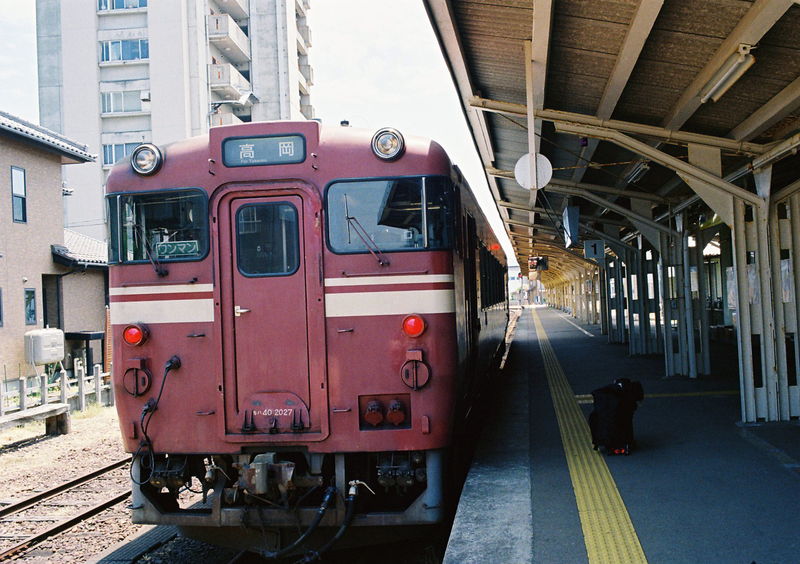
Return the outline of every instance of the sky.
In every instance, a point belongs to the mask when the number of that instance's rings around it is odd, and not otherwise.
[[[453,84],[421,0],[311,0],[308,15],[312,37],[310,60],[315,75],[310,97],[317,117],[327,124],[348,120],[352,126],[374,129],[390,125],[409,135],[428,137],[440,143],[463,172],[501,241],[511,264],[516,261],[491,195]],[[0,0],[0,10],[3,34],[0,56],[0,109],[38,124],[38,107],[34,0]]]

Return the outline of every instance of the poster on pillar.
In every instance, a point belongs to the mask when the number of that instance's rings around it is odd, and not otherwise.
[[[733,310],[738,309],[737,298],[737,291],[735,271],[733,267],[726,267],[726,278],[727,300],[728,309]]]
[[[792,258],[787,258],[785,259],[781,259],[781,270],[782,292],[782,303],[790,303],[793,301],[794,291],[794,285],[792,265]]]
[[[758,305],[761,301],[761,288],[759,283],[757,265],[756,263],[746,264],[746,268],[749,291],[749,303],[753,305]]]

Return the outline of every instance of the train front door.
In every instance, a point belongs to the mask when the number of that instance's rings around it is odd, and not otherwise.
[[[315,357],[324,356],[323,314],[321,297],[319,261],[307,257],[317,257],[321,241],[316,203],[298,193],[281,192],[280,195],[223,199],[220,217],[220,245],[223,282],[222,301],[224,344],[224,388],[227,434],[282,441],[304,434],[303,440],[314,439],[308,433],[326,434],[327,426],[324,417],[327,413],[323,362],[315,361]]]

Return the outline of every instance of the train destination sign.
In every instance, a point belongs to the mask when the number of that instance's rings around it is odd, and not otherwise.
[[[240,138],[228,138],[223,141],[223,161],[226,166],[233,167],[300,163],[305,160],[305,138],[301,135],[288,135],[284,136],[271,136]]]
[[[184,257],[197,256],[199,253],[199,248],[198,241],[194,240],[188,241],[176,241],[160,242],[156,244],[156,253],[159,258]]]

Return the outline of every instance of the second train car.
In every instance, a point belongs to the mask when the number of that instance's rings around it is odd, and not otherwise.
[[[145,143],[112,169],[106,186],[110,229],[110,285],[114,390],[125,447],[133,455],[133,522],[178,525],[190,536],[251,549],[275,557],[301,549],[303,542],[324,550],[349,527],[425,525],[445,519],[445,490],[454,472],[447,462],[455,431],[465,417],[482,382],[502,354],[508,317],[506,263],[501,247],[463,178],[439,144],[386,128],[377,132],[286,120],[212,128],[209,134],[160,147]],[[186,486],[202,492],[204,502],[189,506],[181,493]]]

